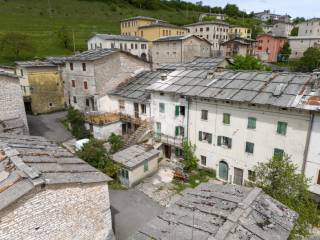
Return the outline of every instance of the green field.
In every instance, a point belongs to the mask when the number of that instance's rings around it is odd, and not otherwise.
[[[86,41],[91,34],[95,32],[111,33],[118,34],[120,31],[119,20],[138,15],[150,16],[163,19],[172,23],[180,25],[190,23],[197,20],[199,12],[192,12],[173,9],[147,10],[136,8],[129,4],[120,0],[113,3],[106,3],[102,1],[84,0],[0,0],[0,36],[6,32],[21,32],[27,34],[31,37],[34,48],[34,57],[43,57],[51,55],[65,55],[73,53],[59,45],[55,37],[57,32],[61,27],[65,26],[70,33],[74,32],[76,48],[79,50],[86,48]],[[8,63],[12,63],[13,59],[0,52],[0,64]]]

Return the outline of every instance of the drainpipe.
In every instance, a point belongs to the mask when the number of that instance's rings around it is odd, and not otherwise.
[[[314,117],[314,113],[312,113],[310,117],[310,123],[308,128],[306,144],[305,146],[303,162],[301,171],[303,175],[305,172],[306,165],[309,149],[309,147],[311,134],[313,127]]]
[[[189,141],[189,119],[190,113],[189,115],[190,107],[190,99],[188,96],[187,101],[187,105],[188,103],[187,110],[187,141]]]

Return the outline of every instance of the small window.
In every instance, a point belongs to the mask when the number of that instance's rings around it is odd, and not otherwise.
[[[229,126],[230,122],[230,114],[226,113],[224,113],[223,116],[223,122],[224,124],[228,124]]]
[[[320,169],[318,172],[317,184],[320,184]]]
[[[212,134],[200,131],[199,132],[199,141],[207,141],[210,145],[212,142]]]
[[[90,102],[89,99],[86,99],[86,106],[89,107],[90,106]]]
[[[74,69],[73,64],[74,63],[70,63],[69,66],[70,70],[72,71]]]
[[[146,114],[146,104],[141,104],[141,114]]]
[[[284,150],[282,149],[275,148],[274,151],[274,157],[278,157],[283,158],[284,154]]]
[[[254,150],[254,143],[248,142],[246,142],[245,152],[248,153],[253,154]]]
[[[208,110],[201,110],[201,120],[208,120]]]
[[[76,103],[77,103],[77,99],[74,95],[73,97],[73,102]]]
[[[23,69],[20,69],[20,75],[23,76],[24,76],[24,74]]]
[[[164,113],[165,111],[165,104],[163,103],[159,103],[159,112]]]
[[[83,71],[86,71],[86,63],[82,63],[82,67]]]
[[[175,115],[176,117],[180,115],[185,116],[185,106],[176,106],[175,109]]]
[[[71,80],[72,86],[73,87],[75,87],[75,80]]]
[[[175,129],[175,136],[177,137],[182,136],[180,137],[184,137],[184,127],[180,126],[176,126]]]
[[[201,154],[201,165],[206,166],[206,162],[207,158],[206,156],[202,156]]]
[[[249,170],[248,171],[248,177],[249,181],[255,182],[256,180],[256,175],[255,171]]]
[[[248,119],[248,123],[247,128],[250,129],[256,129],[256,118],[250,117]]]
[[[88,89],[88,86],[87,81],[84,81],[84,89]]]
[[[144,172],[148,171],[149,169],[148,162],[146,159],[144,162]]]
[[[53,103],[50,102],[49,105],[50,108],[53,107]]]
[[[285,122],[281,122],[279,121],[277,125],[277,133],[282,135],[286,135],[287,129],[287,123]]]
[[[182,157],[183,155],[183,153],[182,149],[178,148],[175,148],[175,156],[178,157]]]
[[[129,175],[127,170],[125,169],[121,169],[121,177],[125,179],[129,179]]]
[[[230,149],[232,148],[232,139],[228,137],[222,136],[218,136],[217,143],[218,146],[224,146]]]
[[[125,101],[124,100],[120,100],[118,101],[119,105],[119,108],[120,110],[124,110],[125,108]]]

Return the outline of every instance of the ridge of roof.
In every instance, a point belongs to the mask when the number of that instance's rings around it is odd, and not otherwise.
[[[141,37],[137,36],[121,35],[105,34],[99,33],[97,33],[90,38],[90,39],[94,37],[98,37],[105,40],[111,40],[128,41],[140,41],[147,42],[147,40]]]

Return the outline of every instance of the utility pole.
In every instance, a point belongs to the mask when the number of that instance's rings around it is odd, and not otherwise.
[[[76,50],[74,49],[76,49],[75,46],[75,36],[74,31],[72,28],[73,38],[73,46],[74,54]]]

